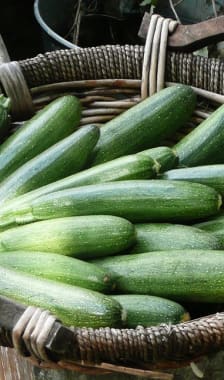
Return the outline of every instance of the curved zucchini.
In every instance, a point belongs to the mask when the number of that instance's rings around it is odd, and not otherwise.
[[[112,282],[107,272],[93,264],[79,260],[74,258],[52,253],[31,251],[12,251],[8,252],[1,252],[0,257],[0,266],[21,272],[37,276],[37,277],[44,278],[85,288],[104,293],[110,292],[115,286],[114,282]]]
[[[97,145],[93,152],[91,163],[92,166],[104,162],[129,154],[136,153],[142,150],[156,146],[167,137],[171,135],[189,119],[195,107],[196,101],[196,96],[190,86],[181,85],[177,85],[162,90],[156,94],[144,100],[107,123],[101,129],[101,135]]]
[[[99,137],[99,131],[98,126],[90,125],[80,129],[52,146],[24,164],[3,181],[0,186],[0,204],[2,204],[9,200],[46,184],[51,183],[68,175],[76,172],[82,169],[94,147]]]
[[[135,241],[135,230],[133,225],[128,221],[122,218],[106,215],[99,215],[95,216],[73,217],[55,219],[34,223],[24,226],[13,228],[0,233],[0,252],[20,250],[29,251],[39,251],[57,253],[64,255],[80,258],[86,258],[109,255],[117,253],[131,246]]]
[[[73,132],[78,127],[80,119],[81,111],[80,103],[77,97],[69,95],[59,98],[50,103],[29,120],[3,143],[0,147],[0,182],[7,177],[26,162]]]
[[[203,218],[217,214],[221,204],[221,196],[213,189],[204,185],[194,183],[178,181],[150,180],[130,180],[78,187],[73,189],[64,190],[42,196],[29,203],[21,205],[14,213],[0,219],[0,225],[3,226],[9,219],[19,224],[28,223],[33,221],[78,215],[98,215],[102,214],[120,216],[132,221],[143,222],[152,221],[156,222],[175,221],[191,221]]]
[[[173,301],[164,298],[146,295],[141,295],[127,294],[125,295],[118,295],[110,296],[118,302],[119,302],[126,315],[125,320],[125,327],[130,328],[135,328],[140,325],[141,326],[146,327],[158,325],[162,323],[175,324],[186,321],[190,319],[189,313],[185,310],[183,306]]]
[[[197,127],[177,143],[174,147],[179,157],[179,162],[180,166],[195,166],[213,164],[220,163],[224,163],[223,151],[224,147],[224,105],[222,105]]]
[[[193,302],[224,303],[224,251],[210,250],[175,250],[173,251],[159,251],[139,254],[125,255],[95,260],[93,262],[99,266],[107,270],[113,277],[116,282],[116,290],[121,293],[146,294],[162,297],[180,302]]]
[[[162,174],[161,178],[171,180],[182,180],[186,181],[195,182],[207,185],[213,188],[218,191],[222,195],[224,195],[224,164],[218,164],[214,165],[209,165],[199,166],[188,168],[182,168],[170,170]]]
[[[93,328],[110,326],[117,327],[121,326],[122,322],[122,310],[119,303],[109,297],[97,292],[79,287],[61,283],[37,277],[6,268],[0,266],[0,294],[28,306],[33,305],[52,312],[64,325],[79,327],[93,327]]]
[[[156,223],[154,224],[139,224],[135,225],[136,233],[136,243],[133,247],[129,252],[132,253],[142,253],[152,251],[172,250],[189,249],[222,249],[222,246],[219,240],[213,235],[208,232],[202,231],[198,228],[190,226],[162,223]]]

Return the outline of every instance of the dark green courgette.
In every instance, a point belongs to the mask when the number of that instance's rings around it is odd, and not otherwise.
[[[150,157],[158,162],[159,166],[159,170],[158,171],[159,173],[163,173],[163,172],[178,166],[178,157],[176,153],[173,149],[170,148],[165,146],[160,146],[162,147],[158,147],[145,150],[138,153],[138,155],[144,155],[148,157]]]
[[[135,230],[133,225],[128,221],[122,218],[108,215],[97,215],[95,216],[73,217],[53,219],[48,221],[44,221],[31,224],[10,229],[0,233],[0,252],[20,250],[29,251],[39,251],[57,253],[64,255],[80,258],[87,258],[108,255],[118,253],[134,244],[135,240]]]
[[[31,305],[39,307],[52,313],[63,323],[68,326],[85,327],[93,327],[93,328],[110,326],[117,327],[121,326],[122,322],[122,310],[120,304],[110,297],[91,290],[58,282],[37,277],[6,268],[0,266],[0,294],[29,306]]]
[[[217,214],[221,205],[221,196],[213,189],[207,186],[195,183],[176,181],[152,180],[130,180],[126,181],[113,182],[94,185],[84,186],[72,189],[64,190],[42,196],[26,204],[23,204],[15,210],[0,219],[0,226],[14,222],[19,224],[28,223],[39,220],[50,219],[78,215],[111,215],[120,216],[132,221],[141,222],[160,222],[173,221],[177,222],[192,221],[211,216]]]
[[[195,224],[195,226],[203,231],[208,232],[212,234],[218,238],[221,246],[221,249],[224,249],[224,216],[223,211],[222,213],[218,215],[218,216],[197,224]]]
[[[69,95],[59,98],[50,103],[29,120],[3,143],[0,147],[0,182],[23,164],[54,144],[70,134],[78,127],[80,119],[81,111],[80,103],[77,97]]]
[[[108,271],[112,276],[116,282],[116,290],[121,293],[145,294],[157,296],[181,302],[193,302],[224,303],[224,251],[208,250],[175,250],[173,251],[159,251],[146,253],[125,255],[95,260],[93,262]]]
[[[135,224],[136,236],[136,243],[131,250],[128,251],[131,253],[140,253],[152,251],[172,250],[189,249],[222,249],[222,246],[219,240],[213,235],[206,231],[202,231],[198,228],[190,226],[162,223],[149,224]]]
[[[174,148],[177,152],[179,158],[179,162],[180,166],[194,166],[214,164],[220,163],[224,163],[224,157],[223,153],[224,147],[224,105],[222,105],[197,127],[193,130],[176,144]]]
[[[1,216],[6,215],[15,210],[22,204],[28,202],[41,196],[50,193],[62,190],[91,184],[132,179],[147,179],[155,177],[159,166],[152,158],[146,156],[136,155],[128,155],[96,166],[79,172],[70,176],[44,186],[38,188],[14,199],[1,208],[0,213]]]
[[[125,314],[125,327],[130,328],[135,328],[140,325],[146,327],[158,325],[162,323],[175,324],[189,320],[190,316],[183,306],[173,301],[164,298],[152,296],[144,295],[139,295],[127,294],[125,295],[116,295],[111,297],[120,303]]]
[[[167,137],[171,135],[189,119],[195,107],[196,101],[196,96],[190,86],[181,85],[177,85],[172,87],[166,88],[139,103],[104,125],[101,129],[101,135],[97,145],[93,152],[92,159],[90,163],[92,166],[104,162],[129,154],[136,153],[145,149],[157,146]]]
[[[82,128],[60,141],[30,160],[20,167],[2,182],[0,186],[0,203],[1,205],[7,201],[32,190],[65,177],[70,174],[77,172],[83,168],[99,137],[99,128],[93,125],[89,125]]]
[[[106,271],[93,264],[79,260],[74,258],[52,253],[33,251],[35,252],[27,251],[9,251],[0,253],[0,266],[33,275],[42,278],[44,278],[81,287],[104,293],[108,293],[115,287],[115,283],[111,281],[110,277]]]
[[[181,180],[186,181],[195,182],[207,185],[213,188],[218,191],[222,195],[224,195],[224,164],[217,164],[215,165],[209,165],[199,166],[188,168],[182,168],[170,170],[162,174],[160,178],[164,179],[173,180]]]

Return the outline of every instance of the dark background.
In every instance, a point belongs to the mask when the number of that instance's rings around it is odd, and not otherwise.
[[[0,21],[0,34],[1,34],[9,53],[11,60],[16,60],[28,58],[32,57],[43,51],[40,28],[35,19],[33,11],[33,0],[1,0]]]

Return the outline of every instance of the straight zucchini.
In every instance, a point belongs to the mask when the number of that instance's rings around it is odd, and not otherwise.
[[[10,107],[11,103],[9,98],[3,97],[5,96],[1,94],[0,97],[0,137],[1,139],[6,136],[9,131],[9,117]]]
[[[31,224],[10,229],[0,233],[0,252],[20,250],[29,251],[39,251],[57,253],[78,258],[87,258],[108,255],[118,253],[132,245],[135,241],[135,230],[133,225],[128,221],[122,218],[106,215],[100,215],[96,216],[72,217],[55,219],[48,221],[44,221]]]
[[[188,168],[181,168],[177,169],[169,170],[161,175],[161,179],[176,180],[182,180],[186,181],[195,182],[207,185],[213,188],[219,192],[223,197],[224,193],[224,164],[217,164],[215,165],[209,165],[199,166]]]
[[[47,185],[38,188],[14,199],[1,208],[0,213],[0,218],[13,212],[22,204],[28,202],[41,196],[50,193],[66,189],[92,184],[132,179],[146,179],[155,177],[159,166],[152,158],[139,155],[128,155],[96,166],[79,172]]]
[[[110,277],[106,271],[93,264],[79,260],[74,258],[52,253],[31,251],[11,251],[9,252],[1,252],[0,257],[0,266],[21,272],[37,276],[37,277],[44,278],[85,288],[104,293],[108,293],[115,287],[115,283],[111,281]]]
[[[50,280],[40,278],[0,266],[0,294],[28,306],[33,305],[49,311],[55,315],[63,323],[68,326],[83,327],[90,327],[94,328],[111,326],[112,327],[119,327],[122,323],[122,310],[120,304],[110,297],[97,292],[79,287],[61,283]]]
[[[137,254],[119,256],[95,260],[93,262],[108,271],[113,277],[116,282],[116,290],[121,293],[145,294],[157,296],[173,300],[179,302],[193,302],[224,303],[224,251],[210,250],[175,250],[173,251],[160,251]]]
[[[213,189],[207,186],[195,183],[176,181],[152,180],[130,180],[78,187],[79,188],[64,190],[42,196],[32,201],[22,205],[11,214],[0,219],[0,225],[2,226],[9,221],[21,224],[29,223],[33,221],[79,215],[113,215],[123,217],[131,221],[140,222],[147,222],[192,221],[211,216],[217,214],[221,204],[221,196]]]
[[[50,103],[29,120],[3,143],[0,147],[0,182],[26,162],[73,132],[78,127],[80,119],[81,111],[80,103],[77,97],[69,95],[59,98]]]
[[[139,295],[129,294],[127,295],[120,295],[110,296],[118,302],[119,302],[126,315],[125,322],[125,327],[130,328],[135,328],[140,325],[144,327],[148,327],[158,325],[162,323],[175,324],[189,320],[190,316],[183,306],[173,301],[158,297],[146,295]]]
[[[189,249],[213,249],[215,250],[222,249],[222,246],[218,238],[217,238],[208,232],[202,231],[198,228],[190,226],[180,225],[176,224],[160,223],[154,223],[149,224],[135,224],[136,236],[136,243],[133,247],[129,252],[132,253],[141,253],[153,251]]]
[[[165,146],[160,146],[162,147],[158,147],[145,150],[138,153],[138,155],[144,155],[153,159],[159,164],[159,173],[163,173],[163,172],[178,166],[178,161],[179,163],[178,157],[176,153],[173,149],[170,148]]]
[[[157,146],[167,137],[171,135],[189,119],[195,107],[196,101],[196,96],[190,86],[178,85],[163,90],[139,103],[112,120],[106,123],[101,129],[101,135],[97,145],[93,152],[91,163],[92,166],[104,162],[129,154],[133,154],[145,149]]]
[[[180,166],[196,166],[214,164],[224,163],[224,158],[223,154],[224,146],[224,105],[222,105],[197,127],[177,143],[174,147],[179,157],[179,162]]]
[[[82,169],[94,147],[99,137],[99,128],[93,125],[89,125],[82,128],[60,141],[30,160],[20,167],[2,182],[0,186],[0,205],[11,199],[44,185],[55,181],[55,180],[63,178],[68,175],[76,172]]]

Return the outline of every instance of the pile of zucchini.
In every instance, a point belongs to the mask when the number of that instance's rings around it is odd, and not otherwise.
[[[70,95],[60,97],[49,104],[3,142],[0,147],[0,294],[27,305],[31,304],[52,311],[64,324],[86,327],[135,327],[139,325],[147,326],[188,320],[190,316],[186,307],[187,303],[224,303],[224,214],[220,211],[224,192],[224,106],[219,107],[215,112],[173,147],[163,146],[165,139],[172,137],[190,118],[196,106],[196,96],[190,86],[178,85],[163,90],[126,111],[103,126],[89,125],[79,128],[81,109],[79,99]],[[2,97],[0,101],[0,132],[8,129],[9,100]]]

